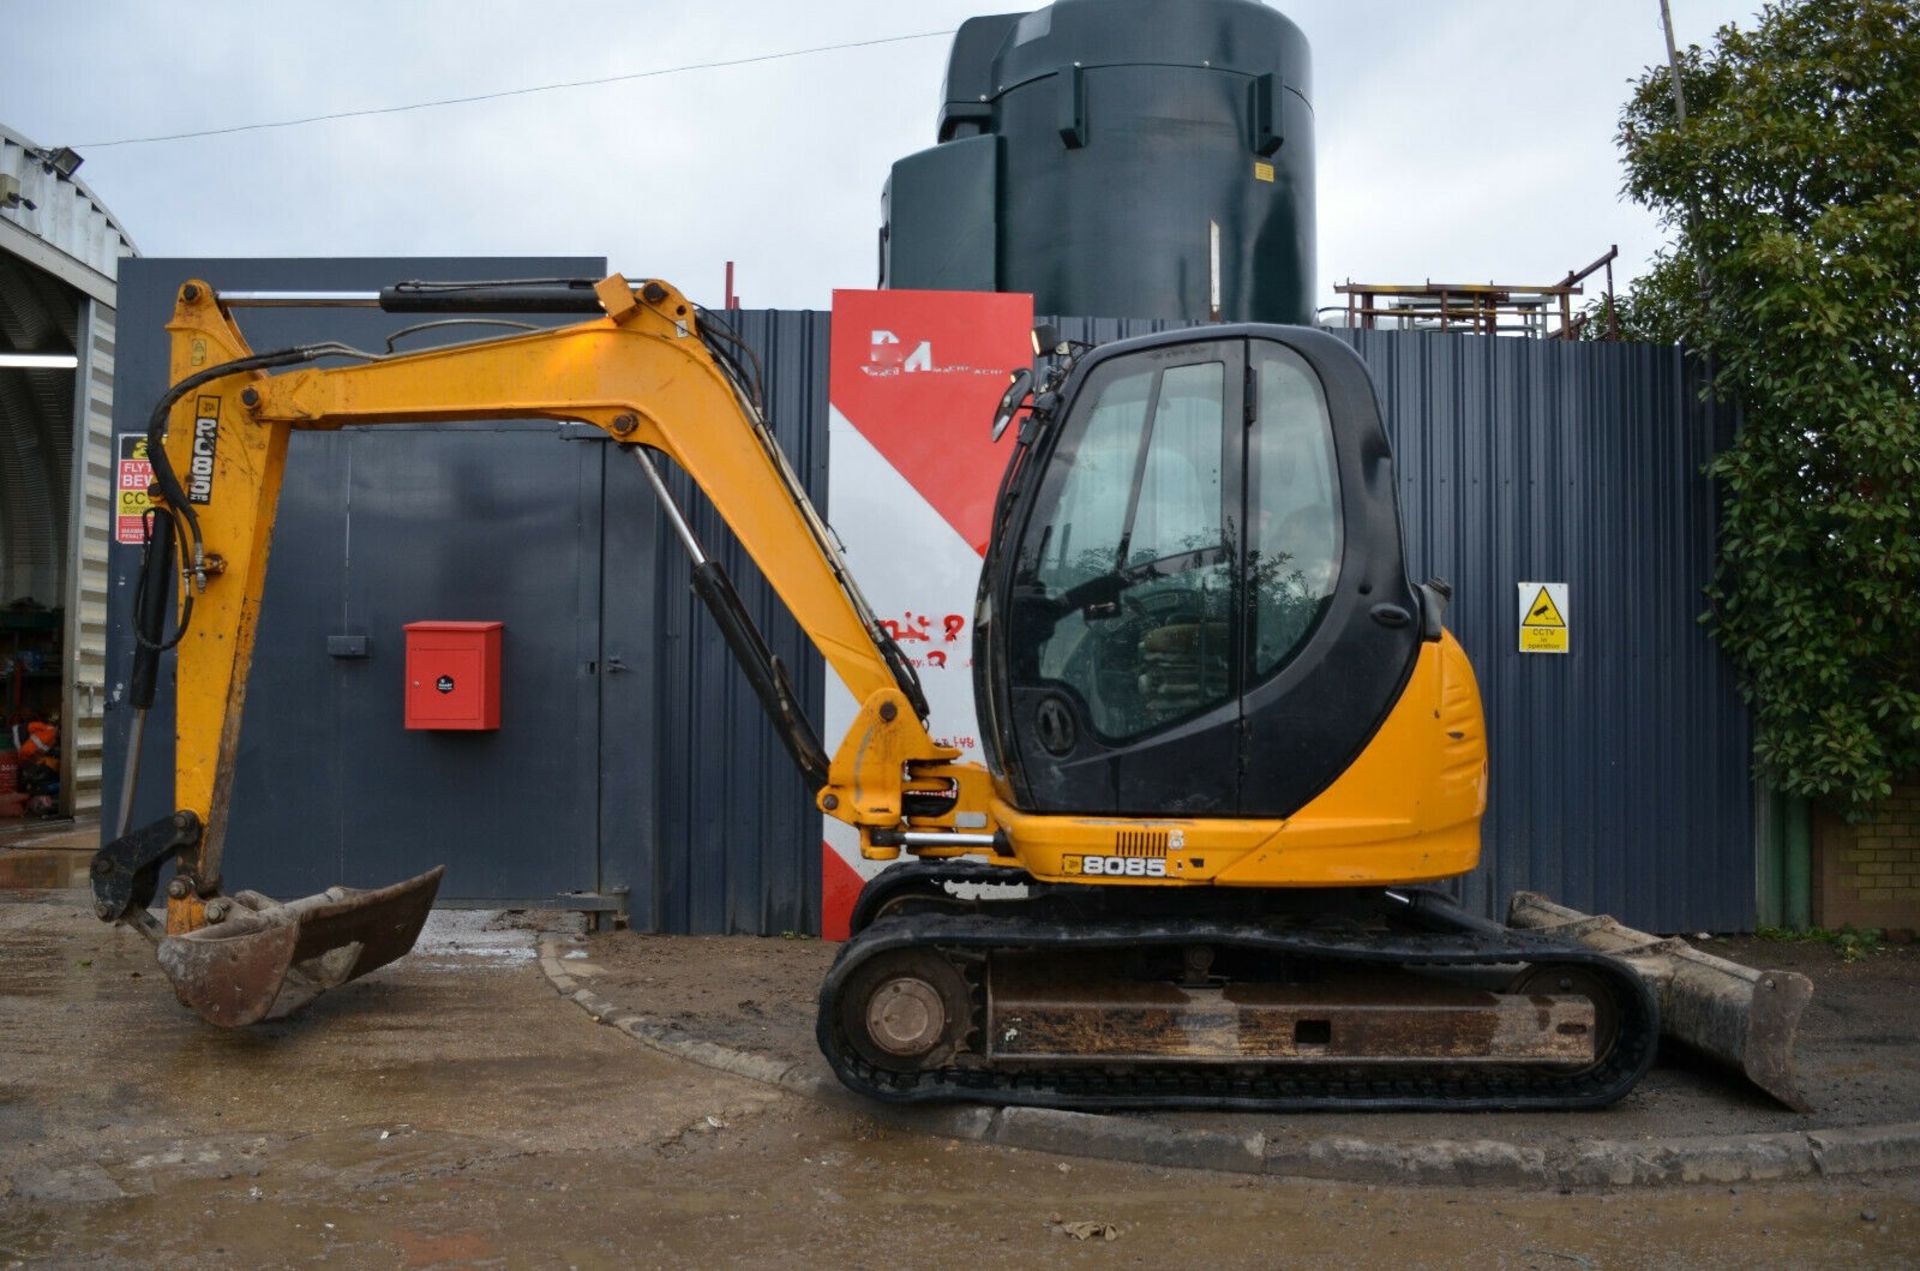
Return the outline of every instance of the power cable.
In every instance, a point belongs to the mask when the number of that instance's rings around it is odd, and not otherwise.
[[[948,36],[954,33],[949,29],[865,40],[593,78],[525,87],[397,105],[349,110],[284,120],[268,121],[217,128],[95,142],[76,143],[74,149],[88,150],[219,136],[254,131],[291,127],[350,118],[401,113],[416,110],[468,104],[516,96],[633,81],[709,69],[718,69],[853,49]]]

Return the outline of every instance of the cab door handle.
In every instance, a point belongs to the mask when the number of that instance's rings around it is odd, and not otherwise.
[[[1412,623],[1412,616],[1409,611],[1399,605],[1388,602],[1374,605],[1370,611],[1370,615],[1379,625],[1395,629],[1406,627]]]

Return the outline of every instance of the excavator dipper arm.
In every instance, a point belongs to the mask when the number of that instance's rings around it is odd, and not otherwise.
[[[135,704],[143,721],[160,650],[176,649],[178,689],[174,814],[131,831],[123,816],[120,836],[95,858],[96,912],[139,927],[160,944],[160,959],[183,1001],[217,1024],[242,1024],[284,1013],[314,995],[406,953],[436,893],[441,870],[375,892],[340,889],[281,905],[253,893],[223,896],[221,872],[246,689],[291,431],[386,423],[544,418],[593,423],[636,456],[694,562],[694,580],[825,811],[857,824],[894,827],[915,790],[985,788],[980,770],[947,775],[958,752],[933,743],[918,682],[854,586],[832,537],[761,419],[748,379],[702,330],[696,307],[671,286],[612,277],[591,288],[390,289],[386,308],[411,312],[518,307],[599,311],[599,318],[565,327],[399,355],[374,356],[332,344],[255,355],[212,287],[192,281],[181,288],[171,324],[173,387],[148,438],[156,469],[156,513],[143,580]],[[671,458],[706,492],[829,665],[864,707],[853,738],[830,760],[801,712],[785,673],[744,613],[721,566],[707,557],[662,482],[653,455]],[[145,913],[165,861],[174,861],[164,928]],[[160,638],[167,582],[179,583],[174,636]],[[324,356],[353,356],[355,365],[280,369]]]

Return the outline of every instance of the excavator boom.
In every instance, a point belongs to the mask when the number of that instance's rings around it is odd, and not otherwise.
[[[640,462],[694,561],[694,579],[794,757],[828,806],[892,826],[906,797],[903,764],[943,768],[957,753],[935,745],[924,729],[925,702],[909,665],[875,620],[754,404],[750,382],[683,295],[658,281],[633,287],[617,276],[594,286],[400,287],[386,293],[386,308],[411,313],[511,308],[600,314],[578,325],[400,355],[376,356],[329,344],[259,354],[249,348],[218,293],[198,280],[181,287],[171,324],[174,386],[155,412],[148,443],[156,465],[156,508],[142,575],[132,700],[138,715],[119,836],[99,852],[93,868],[98,916],[135,925],[151,937],[181,1000],[214,1023],[235,1026],[282,1014],[403,954],[412,946],[436,894],[442,870],[376,890],[339,889],[279,905],[253,892],[223,895],[222,867],[240,731],[275,515],[291,431],[361,424],[524,418],[582,420],[602,427]],[[654,456],[663,456],[696,475],[835,672],[867,706],[886,742],[830,760],[801,711],[786,674],[744,613],[721,566],[706,557],[660,479]],[[177,656],[175,813],[149,826],[128,827],[143,722],[164,648]],[[166,863],[173,863],[164,925],[146,914]],[[328,356],[354,358],[350,366],[283,371]]]

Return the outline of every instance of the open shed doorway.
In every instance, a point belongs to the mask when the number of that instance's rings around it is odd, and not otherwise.
[[[26,818],[48,819],[72,815],[73,803],[62,738],[72,669],[66,642],[68,607],[74,588],[74,439],[83,327],[89,302],[82,293],[18,256],[0,253],[0,833]]]
[[[103,774],[103,716],[111,694],[105,657],[109,542],[124,530],[122,484],[133,473],[117,461],[112,426],[118,266],[138,249],[91,189],[74,174],[85,160],[68,146],[43,146],[0,124],[0,847],[44,843],[97,825]],[[0,887],[35,884],[19,871],[22,852],[0,855]],[[143,482],[131,498],[144,499]]]

